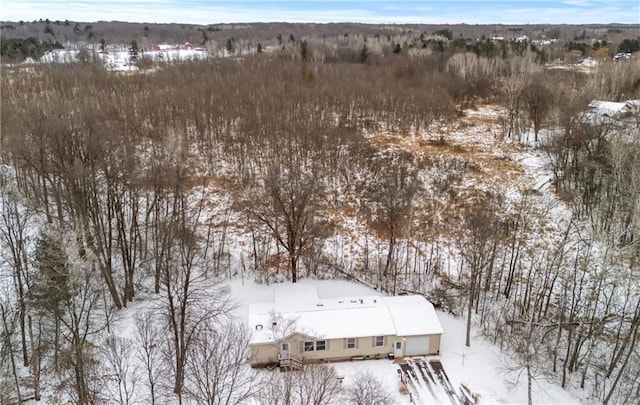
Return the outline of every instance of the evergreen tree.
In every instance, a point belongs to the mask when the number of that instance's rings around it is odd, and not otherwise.
[[[359,56],[359,62],[362,64],[366,63],[370,54],[368,48],[366,44],[364,44],[360,51]]]
[[[11,39],[0,38],[0,56],[4,59],[11,62],[22,62],[27,58],[31,58],[35,60],[39,59],[48,51],[55,49],[63,49],[63,46],[56,40],[55,42],[50,39],[46,41],[39,41],[34,37],[30,37],[25,39],[19,38],[9,38]]]
[[[201,29],[202,35],[201,45],[205,45],[209,38],[208,37],[207,33],[205,29]]]
[[[620,44],[618,48],[618,52],[627,53],[631,53],[640,51],[640,37],[636,39],[624,39]]]
[[[70,267],[65,253],[59,241],[45,234],[38,240],[35,253],[35,267],[37,271],[32,289],[30,291],[31,302],[34,309],[46,318],[52,318],[53,324],[53,340],[51,344],[54,350],[54,364],[57,371],[60,357],[61,322],[64,316],[65,310],[71,304],[72,296],[70,281]]]
[[[308,44],[306,40],[303,40],[300,44],[300,51],[301,59],[304,61],[306,61],[308,56]]]
[[[235,49],[235,41],[233,37],[230,37],[227,41],[226,45],[226,49],[230,54],[234,53]]]
[[[129,49],[130,54],[130,58],[132,61],[136,61],[138,58],[139,50],[138,45],[136,40],[135,39],[131,41]]]
[[[34,305],[38,308],[51,312],[57,316],[70,298],[69,273],[69,266],[66,255],[59,241],[54,239],[48,235],[43,235],[37,243],[35,254],[35,266],[38,271],[32,292],[32,298]]]

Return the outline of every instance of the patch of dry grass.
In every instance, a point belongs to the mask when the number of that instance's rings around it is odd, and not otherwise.
[[[427,133],[422,136],[412,136],[404,134],[382,133],[373,135],[371,139],[372,144],[381,151],[386,150],[407,152],[413,155],[419,168],[426,169],[437,164],[445,170],[453,170],[452,176],[446,176],[443,199],[437,202],[418,201],[414,214],[414,222],[422,228],[426,228],[425,235],[436,233],[443,236],[455,236],[458,232],[460,224],[473,208],[476,202],[488,193],[497,193],[507,189],[519,190],[523,188],[527,181],[524,177],[525,171],[521,164],[510,156],[524,152],[524,147],[505,141],[496,136],[500,129],[498,106],[484,105],[472,113],[463,115],[447,129],[437,133]]]

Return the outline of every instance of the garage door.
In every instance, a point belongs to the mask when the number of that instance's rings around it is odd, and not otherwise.
[[[409,337],[406,339],[405,352],[405,356],[424,355],[429,353],[430,339],[428,335],[423,337]]]

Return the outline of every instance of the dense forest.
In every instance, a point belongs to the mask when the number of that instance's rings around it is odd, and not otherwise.
[[[470,325],[516,359],[529,381],[546,378],[584,390],[584,398],[605,403],[634,403],[640,396],[638,338],[640,331],[639,246],[640,220],[640,121],[637,109],[621,119],[595,120],[584,114],[592,100],[626,101],[640,98],[640,67],[637,59],[613,61],[608,57],[591,71],[546,68],[550,53],[528,42],[459,39],[456,27],[382,35],[394,27],[310,27],[314,34],[297,33],[298,25],[288,34],[262,38],[233,34],[233,42],[275,47],[272,52],[165,65],[148,73],[113,74],[97,63],[35,65],[30,70],[2,69],[0,164],[0,243],[5,274],[0,301],[1,364],[0,402],[4,404],[47,396],[77,403],[129,403],[142,388],[152,403],[243,403],[251,399],[268,403],[330,403],[335,386],[315,400],[307,382],[336,380],[329,368],[312,369],[297,382],[280,375],[269,379],[246,368],[247,332],[233,322],[223,281],[246,273],[263,283],[311,277],[342,277],[367,283],[390,295],[409,290],[427,295],[438,307],[467,319],[467,345],[472,345]],[[484,161],[449,136],[473,109],[485,106],[496,110],[500,141],[513,148],[542,150],[552,168],[554,192],[569,214],[561,221],[538,190],[504,188],[515,164],[507,155]],[[156,306],[138,317],[135,342],[111,333],[119,313],[141,297],[153,297]],[[232,352],[214,373],[214,383],[197,378],[208,356]],[[107,34],[81,24],[51,22],[54,33],[59,27],[83,37],[95,30],[94,39]],[[197,33],[226,47],[231,27],[219,26]],[[125,359],[137,355],[145,369],[134,385]],[[558,31],[571,44],[584,30],[572,27]],[[323,29],[354,30],[335,36],[315,35]],[[488,185],[480,181],[495,171],[497,182]],[[604,46],[589,42],[588,54]],[[402,147],[409,140],[423,149]],[[152,35],[159,27],[142,29]],[[27,25],[50,26],[46,21]]]
[[[525,37],[544,61],[574,61],[580,57],[612,57],[618,52],[637,52],[640,39],[640,26],[627,24],[595,25],[470,25],[466,24],[442,25],[407,24],[403,25],[358,24],[348,23],[320,24],[271,23],[197,25],[187,24],[150,24],[100,21],[92,23],[41,19],[32,21],[4,22],[0,25],[0,55],[5,63],[23,62],[27,57],[36,60],[46,51],[56,48],[95,50],[104,45],[126,46],[134,41],[141,50],[149,50],[160,44],[183,44],[187,42],[203,47],[213,54],[225,49],[240,54],[262,49],[287,47],[292,45],[296,48],[305,41],[313,41],[313,49],[328,56],[328,49],[351,47],[368,39],[381,45],[385,54],[390,51],[420,54],[425,49],[450,55],[455,52],[470,51],[480,56],[506,58],[513,48],[526,48]],[[495,37],[503,40],[492,41]]]

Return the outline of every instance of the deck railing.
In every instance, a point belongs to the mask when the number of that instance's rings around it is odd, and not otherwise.
[[[285,356],[287,357],[280,357],[280,368],[286,370],[290,371],[293,370],[302,370],[303,366],[303,362],[300,360],[294,357],[290,356]]]

